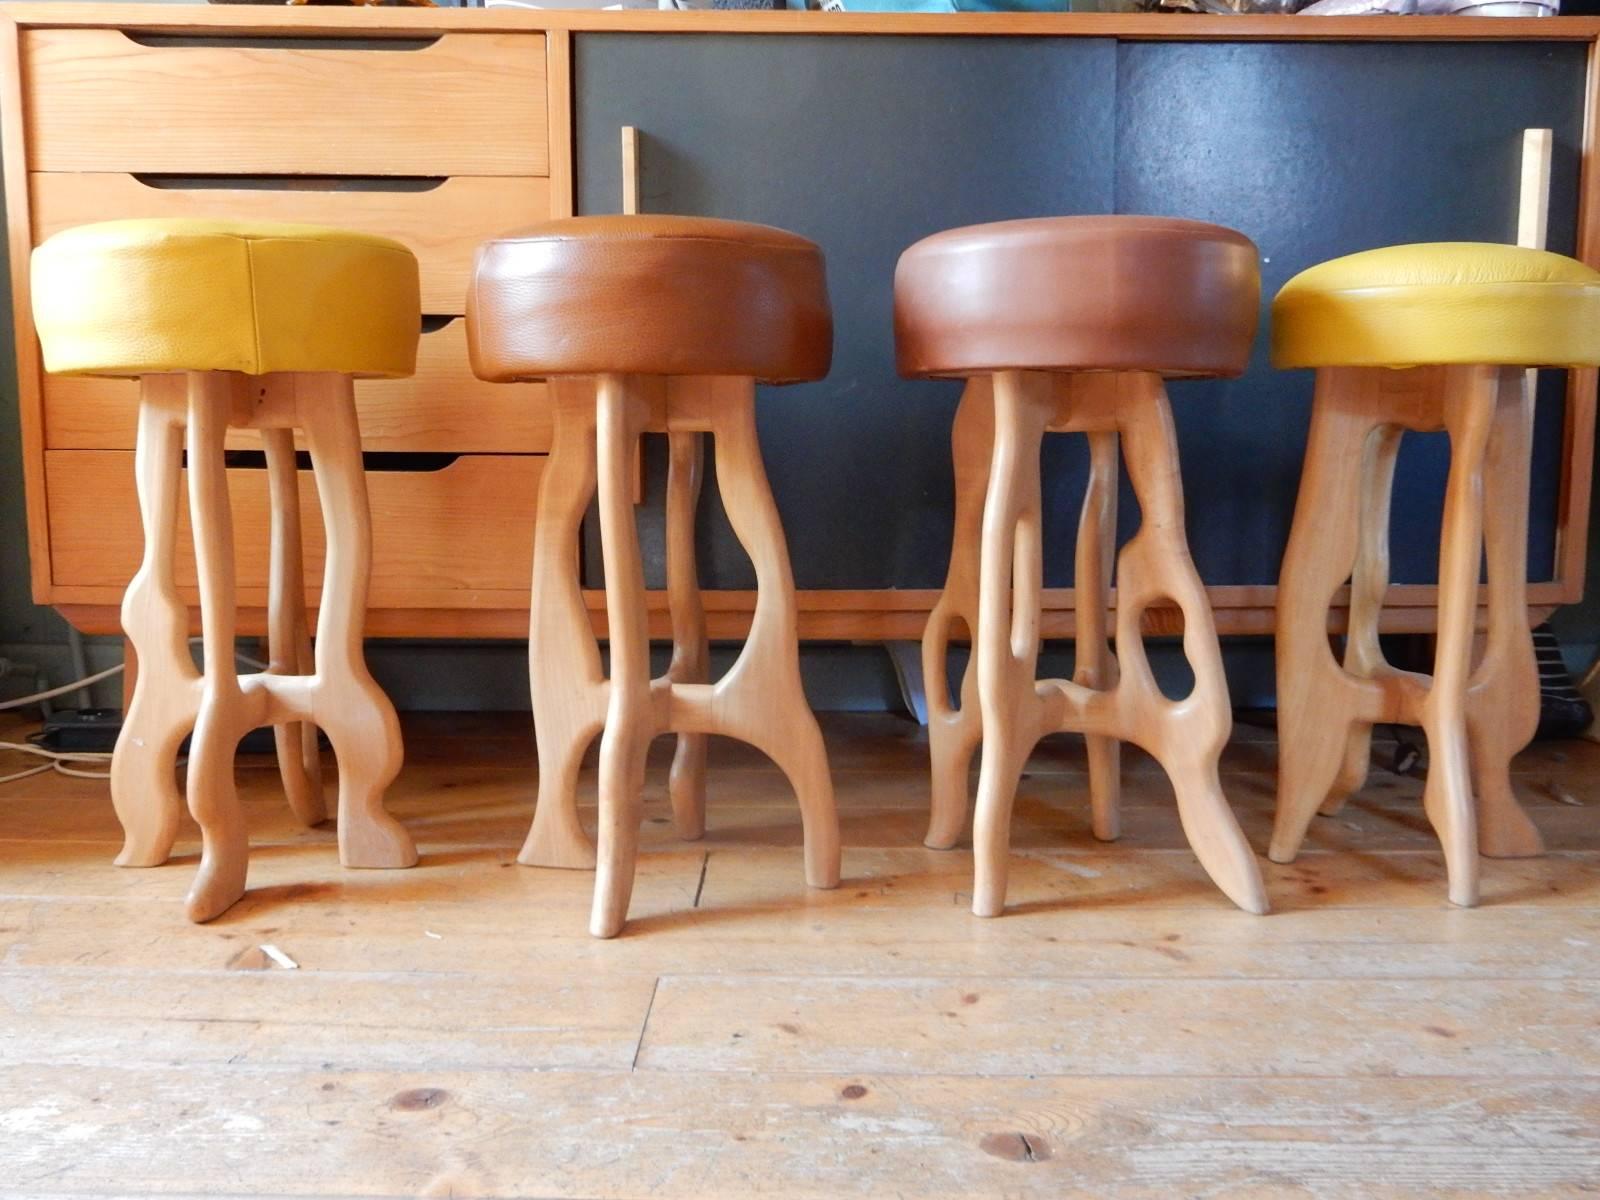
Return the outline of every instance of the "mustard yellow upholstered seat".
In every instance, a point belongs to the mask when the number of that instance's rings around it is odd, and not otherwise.
[[[132,376],[170,371],[327,372],[372,376],[403,376],[413,373],[420,326],[419,272],[414,255],[400,243],[371,235],[295,224],[187,219],[109,221],[63,231],[37,247],[32,258],[32,306],[48,372]]]
[[[1560,254],[1502,244],[1447,242],[1386,247],[1349,255],[1313,266],[1292,278],[1278,293],[1272,311],[1272,360],[1277,367],[1371,366],[1400,367],[1431,364],[1489,364],[1513,366],[1580,366],[1600,364],[1600,272]]]

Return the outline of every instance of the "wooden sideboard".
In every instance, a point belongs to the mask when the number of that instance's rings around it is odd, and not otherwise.
[[[121,591],[140,557],[132,478],[133,384],[41,375],[24,268],[32,246],[62,227],[115,217],[203,214],[309,221],[386,233],[413,246],[422,264],[425,323],[417,377],[357,386],[375,525],[372,635],[525,637],[533,507],[550,428],[541,385],[482,385],[467,366],[461,315],[473,248],[488,235],[547,216],[617,207],[617,125],[645,130],[645,206],[783,222],[822,241],[842,318],[835,378],[769,397],[762,432],[797,559],[804,637],[838,639],[916,638],[935,598],[947,527],[949,395],[893,380],[883,322],[893,249],[943,223],[1048,210],[1188,212],[1242,227],[1262,244],[1269,286],[1295,259],[1348,241],[1501,236],[1499,211],[1516,169],[1507,132],[1519,121],[1558,129],[1551,243],[1600,266],[1600,200],[1593,182],[1598,21],[1122,15],[897,15],[420,10],[23,3],[0,6],[0,110],[33,595],[88,632],[115,632]],[[1276,559],[1303,433],[1306,380],[1274,376],[1261,361],[1239,388],[1185,393],[1177,402],[1199,559],[1218,547],[1208,580],[1223,632],[1270,632]],[[1542,613],[1581,594],[1594,444],[1594,377],[1546,381],[1551,418],[1535,511],[1533,607]],[[1250,189],[1292,188],[1299,176],[1239,180],[1225,138],[1252,163],[1371,155],[1372,176],[1330,200],[1372,220],[1299,241]],[[238,432],[233,477],[245,631],[262,627],[266,484],[251,433]],[[1415,146],[1361,122],[1361,96],[1403,81],[1432,97],[1435,121],[1452,119],[1451,80],[1461,91],[1463,137],[1440,138],[1421,120]],[[722,552],[713,512],[706,535],[712,635],[741,634],[754,599]],[[1393,587],[1385,621],[1390,629],[1429,629],[1433,588],[1424,581]],[[1046,634],[1071,632],[1071,587],[1046,592]],[[1357,115],[1339,126],[1299,107],[1294,87]],[[1218,62],[1264,95],[1203,92]],[[1504,110],[1482,115],[1487,72],[1503,71]],[[1051,495],[1075,505],[1072,461],[1062,459]],[[1443,462],[1436,452],[1415,460],[1419,495]],[[1258,471],[1266,523],[1245,511]],[[879,211],[872,192],[927,200]],[[315,531],[315,495],[307,472],[303,497]],[[665,632],[664,599],[655,595],[651,619]],[[1292,47],[1366,47],[1357,56]]]

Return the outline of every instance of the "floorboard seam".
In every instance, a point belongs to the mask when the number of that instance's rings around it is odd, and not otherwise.
[[[641,1051],[661,979],[659,974],[655,980],[642,1022],[630,1064],[630,1073],[636,1072]]]
[[[703,854],[701,868],[693,901],[691,908],[699,909],[707,875],[709,863],[709,850]]]

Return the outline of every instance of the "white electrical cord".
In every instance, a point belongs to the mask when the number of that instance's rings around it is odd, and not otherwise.
[[[44,691],[19,698],[0,702],[0,711],[27,706],[70,692],[76,691],[122,672],[125,664],[118,664],[85,678]]]

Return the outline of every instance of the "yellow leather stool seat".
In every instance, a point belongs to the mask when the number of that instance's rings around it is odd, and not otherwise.
[[[1573,367],[1600,364],[1600,273],[1573,259],[1546,251],[1492,243],[1442,242],[1385,247],[1330,260],[1302,271],[1280,289],[1272,309],[1272,361],[1279,368],[1341,366],[1406,366],[1442,364]]]
[[[416,257],[403,244],[376,236],[306,225],[197,219],[116,220],[78,227],[55,235],[34,249],[31,271],[33,310],[46,368],[49,372],[130,376],[171,371],[328,372],[367,376],[406,376],[414,372],[421,313]]]

